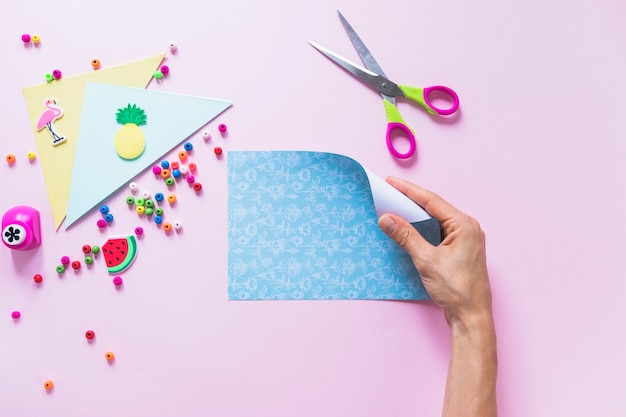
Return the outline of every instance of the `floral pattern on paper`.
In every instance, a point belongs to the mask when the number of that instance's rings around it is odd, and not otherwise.
[[[230,300],[327,299],[428,299],[411,258],[379,229],[367,174],[356,161],[342,155],[300,151],[238,151],[228,153],[228,295]]]

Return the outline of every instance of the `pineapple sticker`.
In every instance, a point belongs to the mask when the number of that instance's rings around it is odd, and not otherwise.
[[[114,145],[117,152],[120,157],[126,160],[133,160],[141,156],[145,149],[145,137],[139,126],[146,124],[147,117],[143,109],[139,108],[134,104],[128,104],[127,106],[117,110],[116,117],[117,122],[123,125],[114,137]]]

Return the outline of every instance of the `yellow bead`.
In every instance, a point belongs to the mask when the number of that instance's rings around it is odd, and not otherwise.
[[[136,212],[139,214],[144,214],[145,212],[145,207],[143,206],[136,206]]]
[[[39,36],[37,35],[32,35],[31,39],[34,45],[35,44],[39,44],[41,40]]]
[[[27,158],[31,161],[35,160],[36,158],[36,153],[31,151],[27,153]]]

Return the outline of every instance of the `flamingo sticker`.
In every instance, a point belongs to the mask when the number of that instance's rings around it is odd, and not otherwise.
[[[63,110],[56,105],[56,100],[51,98],[51,99],[46,100],[45,105],[46,109],[40,116],[38,120],[35,128],[39,131],[45,127],[46,127],[49,132],[52,136],[53,140],[52,144],[56,146],[67,139],[63,136],[59,136],[54,130],[52,124],[63,115]]]

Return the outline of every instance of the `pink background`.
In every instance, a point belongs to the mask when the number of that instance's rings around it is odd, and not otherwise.
[[[42,210],[44,245],[30,253],[15,253],[0,246],[0,415],[5,416],[383,416],[437,416],[441,410],[450,344],[449,330],[439,309],[429,303],[369,301],[345,302],[227,302],[226,157],[217,160],[211,150],[292,149],[331,151],[351,156],[378,174],[401,176],[434,190],[481,221],[486,232],[499,346],[498,404],[501,416],[623,416],[626,411],[625,238],[626,186],[626,45],[625,2],[617,0],[587,2],[529,0],[524,2],[387,0],[383,5],[352,1],[111,1],[103,2],[30,0],[9,2],[0,12],[0,48],[2,52],[0,168],[0,212],[22,203]],[[36,148],[20,88],[44,81],[44,74],[58,67],[68,76],[91,71],[90,61],[97,56],[106,68],[166,51],[171,40],[180,45],[178,54],[167,59],[172,74],[149,89],[229,99],[235,104],[207,127],[214,137],[207,145],[199,133],[192,137],[204,193],[199,197],[181,187],[178,206],[169,212],[184,223],[184,232],[168,236],[127,209],[124,190],[107,201],[117,219],[107,234],[126,234],[139,224],[146,229],[135,265],[124,275],[125,287],[116,292],[101,261],[77,274],[71,271],[59,279],[54,269],[62,255],[79,258],[82,244],[101,244],[107,237],[94,226],[99,213],[92,213],[73,230],[54,232],[39,163],[29,164],[25,153]],[[391,157],[384,144],[385,120],[381,98],[329,62],[305,42],[309,38],[354,60],[358,58],[337,17],[337,8],[352,23],[392,80],[414,85],[447,84],[459,93],[462,111],[453,119],[439,120],[404,102],[399,107],[417,135],[419,159],[403,164]],[[24,48],[19,36],[25,32],[41,35],[39,48]],[[150,172],[135,179],[142,188],[157,191],[159,184]],[[95,343],[88,344],[82,335],[89,327],[97,332]],[[227,123],[230,133],[226,140],[217,133],[217,123]],[[48,395],[42,387],[44,379],[53,379],[57,387]],[[103,354],[110,349],[118,356],[114,365],[107,365]],[[9,152],[19,157],[13,168],[3,162]],[[38,288],[31,278],[41,272],[46,280]],[[16,308],[24,315],[17,324],[9,316]]]

